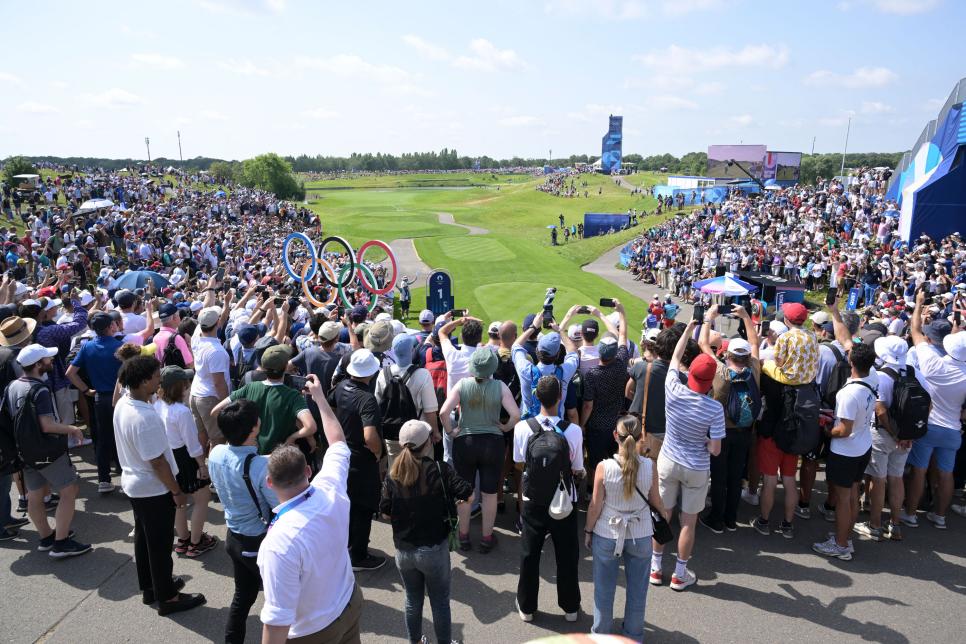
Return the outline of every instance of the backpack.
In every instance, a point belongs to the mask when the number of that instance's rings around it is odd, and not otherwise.
[[[382,399],[379,404],[383,439],[388,440],[398,440],[400,429],[405,422],[418,418],[418,411],[408,388],[407,383],[415,368],[412,364],[404,373],[397,375],[392,375],[389,366],[383,367],[383,375],[385,382]]]
[[[892,401],[889,407],[889,417],[897,431],[897,440],[914,440],[926,435],[928,419],[931,408],[931,397],[916,377],[913,367],[907,366],[905,372],[901,374],[886,366],[882,371],[888,374],[893,381]]]
[[[507,356],[506,358],[500,356],[497,368],[493,378],[506,384],[518,407],[521,399],[521,390],[519,376],[516,370],[511,357]],[[501,412],[500,421],[506,423],[509,418],[509,413],[501,407]]]
[[[5,396],[0,402],[0,476],[11,474],[21,469],[22,463],[18,452],[13,429],[13,420],[9,414]],[[5,391],[10,382],[17,378],[12,363],[16,356],[15,352],[5,347],[0,349],[0,386]]]
[[[535,416],[539,413],[539,404],[536,398],[536,390],[539,379],[545,375],[540,370],[538,364],[529,364],[530,374],[530,399],[535,408],[533,409],[529,408],[522,414],[522,420],[527,420]],[[566,395],[566,389],[567,383],[563,383],[563,371],[561,365],[555,365],[554,371],[553,375],[560,381],[563,394]]]
[[[236,387],[239,386],[246,374],[257,369],[256,359],[257,357],[257,352],[253,349],[248,359],[244,359],[244,347],[240,355],[242,359],[235,367],[235,379]]]
[[[181,350],[176,346],[176,333],[169,331],[168,340],[162,353],[161,362],[161,366],[177,366],[184,369],[186,366]]]
[[[32,382],[20,408],[12,418],[13,434],[20,459],[24,465],[38,470],[55,461],[67,451],[67,435],[49,434],[43,432],[36,406],[38,395],[45,389],[49,390],[44,383]],[[4,392],[2,403],[2,413],[9,418],[9,406],[7,402],[10,385]]]
[[[442,405],[446,398],[447,390],[447,372],[445,359],[437,361],[433,359],[433,351],[434,347],[427,345],[424,364],[431,377],[439,405]]]
[[[819,446],[822,436],[819,420],[819,414],[822,403],[818,388],[815,383],[800,385],[783,385],[781,419],[775,427],[773,437],[776,444],[782,451],[789,454],[802,455],[809,453]]]
[[[523,498],[539,506],[549,507],[559,484],[562,480],[567,488],[572,490],[572,470],[568,443],[563,433],[571,424],[562,419],[552,431],[541,426],[535,418],[529,418],[526,422],[533,432],[527,441],[525,452],[525,467],[523,477]]]
[[[743,428],[749,428],[760,415],[762,404],[759,388],[750,369],[746,369],[729,380],[729,393],[725,409],[727,416],[736,427]]]
[[[851,376],[851,367],[846,356],[837,347],[830,343],[823,343],[831,349],[836,360],[835,364],[822,385],[822,394],[821,401],[825,408],[834,409],[836,404],[836,394],[848,381]]]

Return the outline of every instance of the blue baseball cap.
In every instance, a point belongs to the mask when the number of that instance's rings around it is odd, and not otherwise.
[[[537,349],[539,352],[543,352],[553,356],[556,356],[559,352],[561,342],[559,334],[556,332],[549,332],[540,338],[538,342]]]
[[[413,335],[403,333],[394,338],[392,344],[392,350],[396,360],[396,364],[402,368],[407,368],[412,364],[413,352],[418,342],[417,338]]]

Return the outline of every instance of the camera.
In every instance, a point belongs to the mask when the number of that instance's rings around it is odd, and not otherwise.
[[[554,318],[553,304],[557,291],[556,287],[551,287],[547,289],[545,299],[543,305],[543,328],[550,329]]]

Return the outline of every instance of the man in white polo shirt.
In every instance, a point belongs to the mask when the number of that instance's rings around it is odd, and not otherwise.
[[[191,349],[194,359],[195,374],[190,391],[190,406],[198,431],[211,447],[225,442],[212,412],[218,403],[228,397],[230,390],[230,357],[220,342],[217,333],[222,320],[222,309],[213,306],[202,309],[198,317],[200,334],[193,339]]]
[[[319,472],[309,483],[310,470],[301,451],[296,446],[283,446],[276,449],[269,458],[267,483],[276,493],[281,503],[274,508],[275,516],[259,549],[257,560],[263,583],[265,600],[260,616],[264,623],[262,644],[276,644],[295,641],[302,643],[359,642],[359,620],[364,599],[355,581],[347,548],[337,546],[348,542],[350,505],[347,489],[350,455],[341,426],[325,399],[320,382],[313,373],[307,377],[307,389],[320,410],[323,430],[329,445]]]

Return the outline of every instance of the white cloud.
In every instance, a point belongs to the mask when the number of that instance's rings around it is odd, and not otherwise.
[[[852,110],[844,110],[839,115],[821,118],[817,121],[820,125],[828,127],[846,127],[849,121],[856,113]]]
[[[183,61],[176,57],[162,55],[154,53],[131,54],[131,65],[137,67],[148,67],[163,70],[170,70],[182,68],[184,65]]]
[[[537,125],[542,123],[541,119],[537,117],[528,115],[518,115],[499,119],[498,124],[508,127],[517,127]]]
[[[214,14],[244,16],[248,17],[263,13],[280,13],[286,8],[286,0],[203,0],[198,3],[200,7]]]
[[[448,51],[443,48],[428,42],[421,37],[411,34],[407,34],[402,37],[403,42],[415,50],[424,57],[431,60],[446,61],[450,59],[450,55]]]
[[[338,112],[325,108],[317,108],[303,111],[302,115],[307,117],[320,120],[331,119],[339,116]]]
[[[861,67],[848,74],[841,74],[827,70],[818,70],[808,75],[805,79],[805,83],[809,85],[854,88],[882,87],[895,81],[898,77],[896,73],[886,67]]]
[[[646,66],[662,70],[668,73],[689,73],[739,67],[751,67],[779,69],[788,62],[788,49],[785,45],[775,46],[766,44],[747,45],[740,49],[731,49],[724,47],[705,49],[691,49],[672,44],[665,50],[652,51],[646,54],[634,56],[633,59],[642,63]]]
[[[697,103],[688,99],[673,95],[657,95],[645,99],[644,102],[646,106],[656,110],[668,111],[673,110],[695,110],[699,107]]]
[[[231,58],[225,60],[217,61],[216,65],[222,69],[243,76],[268,76],[271,72],[267,69],[259,66],[247,59],[237,59]]]
[[[747,127],[753,123],[753,117],[748,114],[743,114],[734,116],[729,119],[729,123],[735,126],[742,127]]]
[[[866,114],[882,114],[891,113],[895,111],[893,107],[884,103],[876,101],[863,101],[860,112]]]
[[[499,49],[491,42],[483,38],[478,38],[471,41],[470,46],[471,56],[460,56],[452,63],[459,68],[492,72],[497,70],[522,68],[526,66],[524,62],[513,49]]]
[[[544,4],[544,9],[547,14],[569,17],[586,17],[607,20],[631,20],[643,18],[660,12],[666,15],[678,16],[694,12],[719,8],[725,5],[724,0],[598,0],[591,2],[584,0],[547,0]]]
[[[17,111],[34,114],[55,114],[61,111],[57,108],[51,105],[30,101],[20,103],[17,107]]]
[[[210,109],[206,109],[199,112],[199,115],[203,118],[208,120],[219,121],[225,121],[229,118],[224,114],[216,110]]]
[[[881,12],[905,16],[923,13],[931,10],[940,5],[940,0],[871,0],[870,4]]]
[[[122,109],[131,107],[141,104],[145,102],[143,98],[126,90],[118,88],[112,88],[96,94],[90,93],[85,94],[81,96],[86,102],[94,106],[112,109]]]
[[[319,58],[300,56],[295,59],[296,66],[303,68],[325,71],[339,76],[360,78],[389,85],[403,85],[411,82],[411,75],[404,69],[391,65],[371,63],[356,55],[350,54],[339,54],[326,58]]]
[[[20,77],[11,73],[0,71],[0,82],[7,82],[17,84],[23,83]]]

